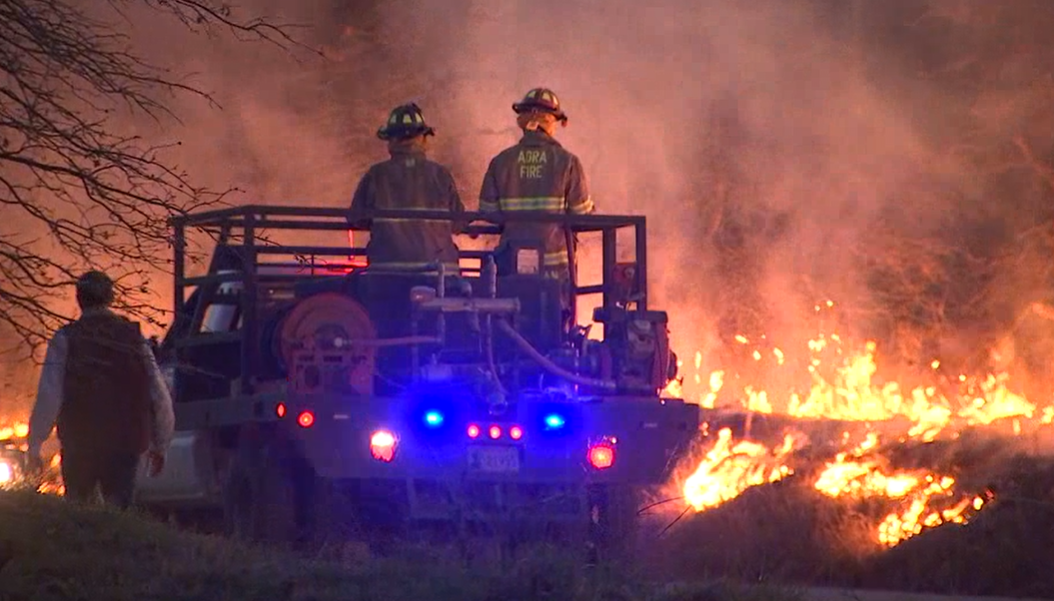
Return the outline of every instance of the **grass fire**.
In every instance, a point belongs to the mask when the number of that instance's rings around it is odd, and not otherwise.
[[[555,0],[249,1],[237,7],[223,0],[4,0],[0,10],[0,76],[0,544],[0,598],[14,585],[18,598],[133,597],[168,591],[196,597],[348,598],[492,600],[726,598],[649,589],[654,582],[712,581],[1054,597],[1054,111],[1054,3],[1049,0],[787,0],[570,3]],[[77,439],[84,450],[127,445],[105,461],[126,485],[109,498],[152,519],[67,504],[88,490],[77,483]],[[108,306],[138,323],[155,362],[102,369],[119,349],[83,325],[97,319],[134,338],[99,308]],[[28,415],[47,416],[50,404],[68,437],[64,460],[54,437],[29,461]],[[337,568],[246,551],[241,541],[335,555]],[[508,561],[535,543],[568,552],[538,569]],[[236,538],[190,542],[157,519]],[[57,366],[59,331],[68,334],[61,386],[39,374]],[[134,472],[131,447],[149,438],[147,463]],[[92,552],[100,541],[130,543],[126,555]],[[432,205],[467,211],[455,220],[418,211]],[[506,563],[491,576],[473,561]]]
[[[663,520],[675,519],[667,544],[684,555],[669,560],[678,574],[690,569],[801,582],[862,582],[874,577],[875,565],[887,571],[898,561],[921,561],[918,555],[943,540],[937,533],[967,537],[972,524],[992,509],[1020,502],[1018,469],[1041,471],[1051,453],[1051,408],[1049,399],[1027,399],[1007,372],[948,373],[937,356],[915,373],[909,385],[881,375],[881,349],[870,339],[854,343],[835,331],[820,331],[799,345],[775,346],[763,336],[735,335],[729,342],[739,350],[726,365],[715,365],[703,372],[700,352],[684,377],[697,383],[696,394],[707,415],[695,450],[662,495],[682,501],[680,512],[663,512]],[[705,540],[717,550],[685,551],[682,547],[690,540]],[[801,538],[794,553],[764,546],[789,544],[788,536]],[[816,313],[834,310],[834,301],[816,304]],[[1006,512],[995,509],[991,520],[1006,520]],[[911,548],[910,556],[893,552],[901,547]],[[683,390],[677,382],[667,392],[675,394]],[[920,546],[906,544],[917,537]]]

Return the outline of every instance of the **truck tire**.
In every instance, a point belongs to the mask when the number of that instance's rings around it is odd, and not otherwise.
[[[224,519],[226,532],[234,538],[255,543],[297,544],[311,538],[311,509],[307,478],[314,475],[303,473],[303,462],[295,453],[289,444],[280,439],[257,441],[243,436],[231,462],[224,488]]]
[[[590,504],[592,509],[590,517],[591,541],[595,546],[596,560],[604,561],[630,558],[635,549],[639,524],[637,517],[640,492],[633,486],[613,484],[593,486],[590,492]]]

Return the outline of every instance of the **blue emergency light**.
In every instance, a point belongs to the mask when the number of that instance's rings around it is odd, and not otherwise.
[[[552,430],[563,428],[566,422],[564,417],[561,414],[553,413],[546,416],[544,421],[547,429]]]
[[[441,426],[444,420],[444,417],[442,413],[436,410],[429,410],[424,415],[424,421],[427,426],[431,428],[435,428]]]

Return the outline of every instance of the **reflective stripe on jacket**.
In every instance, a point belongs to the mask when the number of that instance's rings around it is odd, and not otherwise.
[[[578,157],[565,149],[552,137],[540,131],[527,131],[517,144],[504,150],[491,160],[480,193],[480,212],[532,212],[583,214],[593,213],[594,207],[584,170]],[[544,250],[543,264],[548,267],[566,265],[568,261],[566,241],[563,229],[558,224],[506,223],[499,248],[511,241],[542,245]]]

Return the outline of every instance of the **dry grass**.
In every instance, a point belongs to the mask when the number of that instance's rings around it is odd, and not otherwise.
[[[646,562],[653,573],[680,580],[724,578],[778,585],[834,586],[948,594],[1054,598],[1054,573],[1048,569],[1054,561],[1054,460],[1015,454],[1011,440],[994,441],[986,436],[964,436],[953,443],[900,447],[892,459],[900,467],[922,464],[953,472],[965,490],[991,489],[996,499],[964,526],[949,524],[927,531],[889,550],[878,545],[874,528],[893,507],[883,502],[852,502],[826,497],[808,486],[813,481],[805,470],[781,482],[749,489],[738,498],[715,509],[685,517],[662,538],[651,543]]]
[[[872,561],[862,579],[863,585],[926,592],[951,591],[959,594],[1054,598],[1054,573],[1049,569],[1054,560],[1054,467],[1049,460],[1039,461],[1019,456],[1008,463],[1004,471],[994,479],[995,501],[966,526],[941,528],[913,538]]]
[[[648,556],[649,565],[669,579],[690,580],[723,577],[749,582],[765,582],[795,584],[831,584],[850,585],[868,553],[876,550],[871,529],[874,523],[861,509],[825,496],[804,485],[804,479],[792,478],[785,481],[749,489],[734,501],[700,514],[685,518],[654,545]]]
[[[329,559],[307,559],[279,551],[245,546],[222,538],[178,532],[165,525],[140,516],[99,508],[75,507],[58,498],[9,491],[0,495],[0,599],[7,601],[153,600],[382,601],[538,601],[550,599],[564,601],[757,601],[796,598],[788,593],[727,585],[690,585],[666,588],[624,566],[587,570],[557,549],[536,549],[506,569],[483,566],[469,568],[442,552],[428,548],[405,549],[395,557],[380,559],[357,554],[328,553]]]
[[[997,496],[968,526],[945,526],[924,533],[887,552],[878,546],[873,528],[891,507],[879,502],[848,503],[813,491],[807,465],[796,466],[798,474],[778,483],[749,489],[737,499],[711,511],[687,517],[658,539],[655,532],[643,532],[641,562],[587,569],[566,549],[535,547],[523,553],[511,566],[485,560],[466,565],[457,554],[435,546],[400,546],[386,558],[373,555],[362,545],[330,546],[311,559],[274,549],[253,548],[220,538],[179,532],[150,518],[98,508],[73,507],[61,499],[20,492],[0,493],[0,598],[5,601],[107,599],[121,600],[262,599],[268,600],[487,601],[703,601],[793,599],[789,586],[841,586],[976,595],[1054,597],[1054,477],[1054,462],[1017,455],[1007,441],[966,435],[953,443],[898,447],[891,458],[900,468],[920,464],[951,470],[967,488],[990,487]],[[660,529],[672,519],[667,514],[654,521]],[[725,581],[753,583],[751,587],[715,583]],[[679,503],[669,503],[668,513],[677,516]]]

